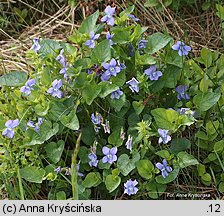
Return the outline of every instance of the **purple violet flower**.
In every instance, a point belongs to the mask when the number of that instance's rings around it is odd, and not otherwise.
[[[10,120],[6,121],[6,122],[5,124],[6,128],[2,133],[3,136],[6,136],[4,135],[8,136],[8,138],[12,139],[14,136],[14,128],[18,126],[20,122],[17,118],[16,120]]]
[[[180,108],[182,109],[178,109],[179,114],[182,115],[189,113],[190,110],[191,112],[190,108]]]
[[[129,14],[128,17],[132,19],[132,20],[136,22],[139,21],[139,18],[135,17],[133,14]]]
[[[117,151],[117,147],[115,147],[111,148],[111,149],[105,146],[105,147],[102,148],[102,151],[105,156],[103,157],[102,162],[104,163],[108,163],[112,164],[113,162],[117,161],[117,157],[116,155]]]
[[[36,124],[32,121],[28,121],[27,126],[32,127],[30,128],[34,128],[34,129],[39,135],[40,131],[40,127],[44,120],[43,118],[38,117],[38,122]]]
[[[188,55],[188,52],[191,51],[191,47],[184,44],[186,43],[179,41],[177,43],[172,46],[172,49],[176,51],[178,51],[179,56],[184,56]]]
[[[60,63],[63,67],[67,67],[67,64],[65,56],[63,55],[64,51],[64,50],[63,48],[60,52],[60,53],[56,58],[56,60],[60,62]]]
[[[61,78],[60,80],[55,79],[52,83],[52,87],[48,89],[47,93],[51,94],[53,97],[62,98],[63,94],[62,91],[58,90],[62,87],[62,82]]]
[[[31,48],[30,49],[36,52],[39,50],[40,50],[41,47],[39,43],[39,39],[38,38],[34,38],[33,40],[33,44]]]
[[[172,168],[171,167],[167,165],[167,163],[166,159],[163,159],[162,164],[160,163],[156,163],[156,167],[160,170],[163,178],[166,178],[172,170]]]
[[[117,63],[121,70],[125,69],[126,67],[124,63],[122,63],[118,60],[117,59]]]
[[[89,160],[90,158],[89,165],[92,167],[97,167],[99,160],[97,160],[97,155],[94,153],[90,153],[88,156]]]
[[[122,92],[119,88],[118,90],[112,92],[110,97],[112,98],[110,99],[119,99],[123,94],[123,90]]]
[[[94,48],[95,46],[95,40],[97,40],[100,36],[100,34],[99,34],[94,35],[96,34],[92,31],[91,30],[89,37],[90,35],[90,40],[87,40],[85,43],[85,45],[89,47],[90,48]]]
[[[109,42],[111,48],[114,43],[112,40],[112,39],[114,35],[115,34],[110,34],[110,32],[107,32],[106,34],[106,38]]]
[[[63,67],[59,72],[59,74],[63,74],[65,79],[67,79],[68,76],[67,73],[68,68],[67,67]]]
[[[63,48],[60,52],[60,54],[56,57],[56,61],[57,59],[63,67],[59,72],[59,74],[63,74],[65,79],[68,77],[67,73],[66,73],[68,69],[68,64],[64,55],[63,56],[64,50]]]
[[[22,86],[20,90],[20,92],[26,94],[24,95],[29,96],[31,94],[31,90],[33,90],[33,86],[34,86],[36,82],[35,79],[29,79],[25,84],[25,86]]]
[[[168,135],[169,130],[159,129],[158,128],[158,132],[160,136],[158,143],[159,143],[159,144],[163,142],[163,144],[167,144],[170,140],[171,142],[171,137],[172,136]]]
[[[106,71],[102,74],[101,79],[102,81],[106,81],[110,79],[111,76],[117,76],[117,75],[121,70],[121,69],[118,65],[117,67],[117,63],[115,59],[113,57],[110,62],[111,63],[105,63],[105,61],[102,65],[105,70],[106,68]]]
[[[161,71],[157,71],[157,69],[155,65],[153,65],[151,66],[143,72],[147,75],[148,75],[149,79],[152,80],[158,80],[160,76],[161,77],[162,76],[162,72]]]
[[[85,175],[83,173],[79,172],[80,168],[80,164],[77,164],[76,167],[77,172],[78,176],[83,177]]]
[[[137,92],[138,94],[139,90],[139,85],[138,87],[139,81],[137,80],[133,77],[132,79],[126,82],[126,84],[128,84],[130,89],[131,89],[132,92]]]
[[[149,41],[145,40],[140,40],[138,43],[138,49],[142,49],[146,48],[147,42]]]
[[[27,123],[27,127],[28,126],[32,128],[35,128],[34,122],[32,121],[28,121]]]
[[[136,194],[138,192],[138,188],[135,186],[138,184],[137,180],[132,181],[130,178],[125,184],[124,182],[124,187],[125,191],[124,189],[124,194],[128,194],[129,196],[132,195]]]
[[[91,120],[94,125],[100,125],[101,121],[101,114],[100,114],[96,112],[96,117],[93,112],[91,115]]]
[[[61,171],[61,169],[62,171],[61,166],[59,166],[54,170],[57,174],[62,172]]]
[[[177,110],[180,114],[181,115],[188,115],[192,117],[194,116],[195,112],[191,110],[189,109],[191,108],[182,108]]]
[[[113,26],[114,24],[114,20],[115,20],[113,16],[115,12],[116,7],[107,6],[105,10],[104,11],[106,15],[101,18],[101,22],[106,22],[108,25]]]
[[[188,88],[187,85],[179,85],[181,86],[177,86],[176,89],[177,93],[178,93],[177,97],[179,100],[184,99],[189,100],[190,98],[188,94],[186,92]]]

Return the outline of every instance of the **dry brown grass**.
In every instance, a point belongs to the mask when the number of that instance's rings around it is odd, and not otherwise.
[[[61,40],[65,40],[80,23],[81,19],[77,20],[77,18],[86,17],[97,9],[106,7],[99,1],[77,1],[79,2],[76,7],[71,9],[71,7],[67,5],[60,7],[56,5],[57,12],[55,14],[51,15],[32,6],[21,0],[17,1],[27,6],[34,12],[44,17],[38,21],[32,26],[27,26],[21,33],[19,37],[12,36],[2,29],[0,29],[0,37],[1,39],[1,34],[4,35],[4,40],[0,41],[0,74],[5,71],[18,70],[28,71],[25,56],[25,51],[30,48],[34,37],[46,37]],[[148,32],[150,34],[159,31],[169,33],[174,39],[178,40],[181,38],[187,41],[193,48],[194,53],[196,56],[202,47],[207,47],[213,50],[223,51],[220,22],[213,9],[198,16],[194,16],[186,9],[184,12],[185,19],[181,18],[170,9],[164,8],[163,13],[157,11],[153,8],[145,8],[142,3],[142,1],[134,1],[136,6],[136,13],[141,20],[141,24],[149,27]],[[119,12],[130,4],[130,1],[124,1],[114,1]],[[37,4],[43,3],[43,10],[44,8],[44,3],[38,0]],[[114,4],[113,1],[106,1],[110,4]]]

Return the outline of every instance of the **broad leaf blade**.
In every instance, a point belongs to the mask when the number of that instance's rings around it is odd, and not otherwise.
[[[1,76],[0,77],[0,87],[4,86],[8,86],[12,87],[16,86],[20,86],[24,85],[27,79],[28,75],[26,72],[20,71],[13,71],[11,72],[10,72]]]

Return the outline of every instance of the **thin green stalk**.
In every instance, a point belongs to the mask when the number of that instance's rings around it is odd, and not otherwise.
[[[78,188],[77,179],[78,173],[76,172],[78,172],[76,168],[76,161],[80,146],[81,136],[82,136],[82,132],[81,131],[76,142],[75,148],[72,156],[72,165],[71,163],[72,174],[71,178],[72,182],[72,188],[73,200],[78,200]]]
[[[224,127],[224,124],[223,115],[218,102],[217,101],[217,105],[221,118],[221,120]]]
[[[19,186],[20,196],[21,200],[24,200],[24,195],[22,181],[20,173],[20,170],[18,166],[17,167],[17,179],[18,177]]]

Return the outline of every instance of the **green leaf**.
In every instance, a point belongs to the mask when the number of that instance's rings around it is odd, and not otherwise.
[[[61,156],[64,149],[65,143],[63,140],[59,140],[56,144],[56,142],[52,142],[47,144],[46,143],[45,150],[49,159],[56,164],[57,163],[60,161]]]
[[[42,144],[46,141],[48,140],[53,136],[59,131],[59,124],[55,123],[52,125],[53,124],[49,121],[45,121],[41,124],[40,129],[40,134],[36,133],[33,129],[28,129],[26,132],[24,141],[24,145],[33,145]]]
[[[211,180],[211,175],[208,173],[206,173],[201,176],[201,177],[203,181],[210,182]]]
[[[112,76],[110,79],[110,81],[114,84],[115,84],[120,87],[123,87],[124,83],[125,85],[126,79],[126,74],[125,76],[126,70],[122,70],[121,72],[116,75],[118,76]]]
[[[177,111],[171,110],[167,110],[163,108],[158,108],[151,111],[151,112],[159,128],[170,130],[176,130],[174,129],[178,128],[177,122],[178,118],[179,115]]]
[[[208,90],[209,82],[209,78],[208,80],[207,74],[206,76],[205,74],[203,79],[201,79],[199,86],[200,91],[203,91],[201,92],[206,93]]]
[[[104,40],[101,42],[93,49],[91,58],[94,63],[96,63],[101,64],[101,63],[109,61],[111,58],[111,50],[110,45],[108,40]]]
[[[198,131],[196,134],[196,137],[200,139],[208,141],[206,140],[208,140],[208,136],[202,131]]]
[[[83,69],[89,69],[91,66],[91,59],[89,58],[82,58],[77,60],[76,60],[74,64],[74,67],[77,68],[81,67]]]
[[[161,157],[167,159],[165,160],[170,160],[171,158],[171,157],[170,153],[166,150],[161,150],[155,153],[155,154]]]
[[[56,199],[59,200],[66,200],[66,193],[64,191],[60,191],[56,193]]]
[[[88,77],[87,79],[88,74],[86,73],[81,73],[83,72],[79,73],[77,77],[76,78],[73,83],[73,87],[78,89],[83,88],[86,84],[87,82],[88,84]]]
[[[140,55],[140,54],[139,52],[135,52],[136,65],[152,65],[156,63],[156,61],[152,56],[148,54]]]
[[[183,168],[193,165],[195,165],[199,164],[199,163],[195,157],[194,159],[194,156],[189,154],[186,152],[180,152],[177,154],[179,165],[182,169]]]
[[[221,182],[219,185],[218,190],[222,193],[224,193],[224,182]]]
[[[219,140],[221,141],[216,142],[214,146],[214,151],[217,153],[221,153],[224,149],[224,140]]]
[[[42,102],[42,103],[37,104],[34,108],[35,113],[39,116],[43,116],[47,115],[48,111],[50,107],[50,102],[45,100],[43,101]]]
[[[20,169],[20,173],[21,177],[25,179],[27,181],[35,183],[42,183],[45,173],[45,170],[44,169],[33,166],[29,167],[27,167]]]
[[[69,43],[61,42],[60,41],[61,47],[64,49],[64,53],[67,57],[67,55],[74,56],[74,58],[77,54],[77,48],[73,45]]]
[[[113,30],[114,35],[113,38],[113,42],[117,44],[125,44],[130,41],[130,28],[118,28]]]
[[[117,166],[121,173],[125,176],[127,176],[135,167],[135,162],[139,160],[139,158],[137,157],[132,159],[131,160],[127,154],[123,154],[118,158],[117,165]],[[140,155],[139,156],[140,158]]]
[[[133,6],[130,6],[124,10],[119,14],[120,17],[125,15],[129,15],[130,14],[134,11],[135,5],[131,5]]]
[[[111,99],[109,100],[110,106],[114,108],[115,110],[115,112],[119,112],[122,108],[124,106],[127,104],[126,99],[126,95],[124,94],[118,99]]]
[[[65,112],[65,111],[67,108],[63,103],[54,101],[50,101],[50,107],[48,113],[48,117],[52,120],[56,122],[59,121],[59,120],[61,117]]]
[[[119,89],[119,88],[118,86],[114,84],[110,84],[109,82],[100,82],[99,85],[101,87],[101,91],[99,95],[99,97],[104,98],[113,92]]]
[[[175,88],[177,85],[177,81],[180,75],[180,68],[174,65],[169,65],[165,68],[164,73],[164,74],[161,79],[163,79],[165,81],[164,86],[170,88]]]
[[[152,54],[158,51],[166,46],[172,39],[171,37],[163,34],[159,32],[153,34],[148,37],[148,41],[146,49],[146,51],[148,54]]]
[[[136,164],[137,169],[140,176],[148,180],[152,178],[152,172],[154,169],[154,167],[150,160],[139,160],[141,161],[137,161]]]
[[[213,153],[210,153],[207,158],[209,159],[207,160],[211,161],[209,162],[217,160],[217,154]]]
[[[173,1],[174,0],[163,0],[163,3],[165,7],[167,7],[171,5]]]
[[[202,93],[204,92],[199,92],[195,97],[194,95],[193,101],[195,105],[196,105],[198,109],[202,111],[206,111],[216,104],[218,101],[221,95],[220,93],[210,92]]]
[[[203,2],[202,6],[202,10],[205,11],[207,11],[211,6],[211,2]]]
[[[178,52],[173,50],[169,48],[166,52],[165,58],[165,62],[168,64],[181,68],[183,67],[183,63],[184,61],[182,60],[182,56],[179,56]]]
[[[179,168],[178,164],[174,164],[173,171],[169,173],[168,177],[164,178],[161,176],[162,175],[156,177],[156,182],[160,184],[167,184],[175,180],[177,177],[179,173],[180,167]]]
[[[109,192],[110,193],[112,192],[120,185],[121,179],[120,177],[115,175],[116,176],[112,175],[108,175],[106,178],[105,184],[107,189]]]
[[[99,94],[101,90],[100,86],[99,86],[94,82],[96,81],[92,81],[92,82],[86,84],[84,88],[82,89],[82,93],[83,97],[88,105],[91,105],[95,98],[97,98],[97,97]]]
[[[191,144],[189,140],[185,138],[178,138],[173,140],[172,140],[170,149],[175,155],[182,151],[184,151],[190,148],[191,146]]]
[[[85,33],[88,34],[92,31],[95,31],[96,25],[97,20],[99,16],[99,11],[97,10],[96,12],[86,18],[82,23],[79,29],[77,30],[81,33]]]
[[[88,124],[87,123],[86,128],[85,126],[82,130],[82,138],[81,138],[83,142],[87,145],[89,145],[89,146],[93,144],[95,139],[95,132],[92,122]]]
[[[77,30],[78,31],[76,31],[71,35],[68,37],[69,40],[74,43],[77,44],[83,43],[86,39],[86,37],[83,37],[83,33],[82,33]]]
[[[45,39],[41,39],[39,43],[41,47],[39,51],[37,52],[41,53],[41,56],[45,56],[51,54],[53,55],[56,54],[56,51],[62,48],[59,41],[57,41],[53,39],[43,38]]]
[[[122,145],[123,143],[123,138],[122,140],[120,136],[121,128],[117,128],[119,129],[114,130],[110,135],[108,138],[109,145],[110,144],[111,144],[118,147]]]
[[[140,115],[143,110],[145,106],[144,107],[143,101],[134,101],[133,100],[132,105],[134,109],[136,114],[139,115]]]
[[[146,184],[147,195],[151,198],[154,199],[158,199],[165,191],[167,187],[165,184],[160,184],[153,180],[154,181],[148,182]]]
[[[114,176],[118,176],[120,173],[119,169],[117,168],[112,170],[112,175]]]
[[[208,135],[211,135],[217,133],[219,126],[219,121],[218,120],[216,121],[210,121],[206,123],[206,131]]]
[[[202,69],[195,61],[191,60],[190,59],[190,63],[194,72],[195,72],[195,74],[202,78],[204,75],[204,71]]]
[[[224,6],[223,6],[220,4],[216,4],[216,10],[217,10],[216,14],[223,22],[224,20]]]
[[[83,182],[82,181],[82,186],[86,188],[89,188],[94,187],[100,184],[102,181],[100,173],[96,172],[90,172],[85,178]]]
[[[100,169],[107,170],[110,168],[111,164],[109,163],[103,163],[102,160],[103,159],[101,159],[98,164],[98,168]]]
[[[206,166],[202,164],[198,164],[197,168],[199,176],[200,176],[204,175],[206,171],[205,167]]]
[[[60,119],[61,123],[65,126],[72,130],[78,130],[79,128],[79,121],[76,114],[76,110],[74,109],[68,114],[70,115],[63,115]]]
[[[145,7],[154,7],[158,5],[159,4],[158,0],[146,0],[146,2],[144,4]]]
[[[82,163],[88,163],[89,161],[88,154],[89,156],[90,151],[87,147],[83,146],[81,146],[78,153],[78,157],[79,157]]]
[[[27,80],[28,74],[26,72],[20,71],[12,71],[8,73],[1,76],[0,77],[0,87],[4,86],[8,86],[12,87],[16,86],[20,86],[24,85]]]
[[[141,27],[141,25],[137,24],[134,29],[134,31],[131,35],[130,38],[130,42],[133,42],[134,43],[138,41],[141,36],[148,28],[149,27]]]

